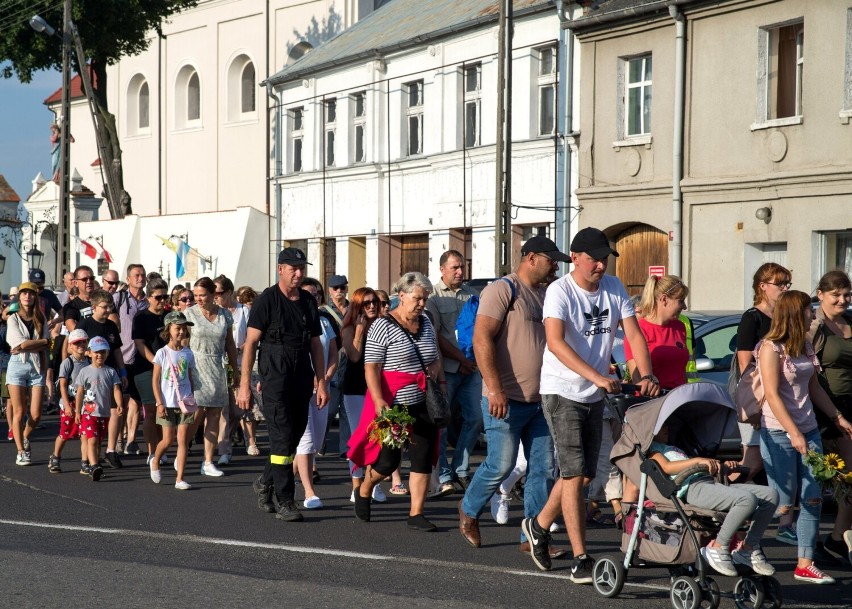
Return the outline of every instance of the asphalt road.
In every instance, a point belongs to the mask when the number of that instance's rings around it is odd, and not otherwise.
[[[198,450],[190,457],[192,491],[183,492],[173,489],[173,471],[167,466],[160,486],[151,483],[143,457],[126,457],[124,470],[108,470],[97,484],[78,474],[77,446],[68,445],[62,474],[49,474],[46,465],[58,424],[56,417],[46,417],[32,444],[33,466],[15,466],[13,442],[0,444],[0,607],[32,608],[111,606],[119,609],[202,606],[209,607],[364,608],[368,607],[455,608],[575,607],[664,609],[670,607],[667,571],[656,569],[630,571],[625,589],[618,599],[603,599],[589,586],[578,586],[567,580],[569,560],[554,561],[554,571],[542,574],[517,547],[522,506],[513,501],[510,524],[498,527],[486,511],[481,521],[483,548],[471,549],[458,534],[456,505],[460,495],[427,502],[427,516],[439,526],[439,533],[425,534],[406,529],[407,500],[391,497],[387,504],[374,507],[372,523],[356,522],[348,499],[350,490],[345,463],[332,455],[319,459],[322,480],[317,488],[326,508],[305,513],[305,523],[284,523],[258,510],[249,484],[262,468],[263,457],[247,457],[240,448],[224,478],[204,478],[196,473],[201,459]],[[837,586],[811,586],[793,581],[794,549],[774,541],[771,530],[764,549],[778,570],[788,608],[852,607],[852,570],[847,566],[827,569],[840,580]],[[594,555],[617,551],[618,535],[613,528],[589,531],[589,550]],[[732,607],[733,579],[719,577],[724,607]],[[564,533],[555,535],[557,545],[568,545]],[[823,517],[823,531],[827,531],[831,516]]]

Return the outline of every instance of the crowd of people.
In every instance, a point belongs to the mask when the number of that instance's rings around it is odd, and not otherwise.
[[[563,519],[573,558],[570,579],[591,584],[594,560],[586,548],[586,525],[622,526],[625,504],[635,500],[635,489],[609,461],[609,449],[622,433],[619,418],[607,409],[606,394],[620,394],[622,381],[612,368],[612,350],[618,328],[623,332],[627,374],[640,395],[650,397],[700,379],[696,373],[692,324],[684,314],[689,288],[676,276],[650,277],[637,301],[607,269],[610,258],[618,255],[603,232],[588,227],[575,234],[568,254],[543,235],[526,240],[515,271],[476,294],[463,283],[465,256],[452,249],[440,256],[438,283],[417,272],[407,272],[394,284],[395,308],[387,292],[363,286],[350,293],[347,277],[335,274],[328,281],[328,303],[322,283],[308,276],[305,253],[290,247],[278,254],[277,283],[258,293],[223,276],[169,288],[163,278],[131,263],[123,283],[112,269],[104,273],[99,286],[92,268],[81,266],[65,276],[65,291],[56,294],[44,288],[44,274],[35,268],[4,312],[0,346],[7,419],[18,465],[31,465],[30,435],[40,424],[43,400],[59,406],[60,429],[47,463],[51,472],[61,472],[67,441],[80,438],[81,474],[100,481],[104,466],[122,468],[121,455],[146,455],[151,481],[161,483],[170,448],[177,440],[175,489],[187,490],[186,465],[191,444],[201,447],[200,475],[219,477],[232,458],[236,436],[242,436],[248,455],[259,456],[258,424],[264,421],[269,439],[264,471],[252,484],[259,509],[289,523],[303,520],[302,510],[322,509],[316,455],[327,451],[328,422],[339,417],[339,454],[348,460],[354,516],[366,524],[375,506],[388,500],[379,483],[389,479],[391,494],[409,498],[408,528],[426,532],[437,530],[426,514],[426,498],[464,493],[458,504],[459,533],[470,546],[481,547],[480,517],[488,507],[496,523],[505,525],[515,482],[524,477],[520,547],[542,571],[569,552],[551,542]],[[767,576],[774,572],[759,544],[772,518],[778,518],[777,540],[798,546],[795,579],[824,585],[835,581],[813,563],[819,550],[852,561],[852,508],[841,500],[832,533],[817,543],[823,491],[804,459],[807,450],[830,450],[852,464],[852,317],[848,312],[852,283],[843,271],[829,271],[817,284],[815,311],[809,294],[791,289],[792,272],[769,262],[754,273],[754,306],[744,313],[737,332],[734,378],[755,361],[766,397],[759,424],[740,424],[743,451],[737,485],[708,485],[706,477],[689,480],[680,491],[687,502],[730,513],[730,519],[703,551],[709,566],[723,575],[736,575],[735,563]],[[714,474],[724,465],[713,459],[688,457],[669,443],[663,428],[649,454],[672,477],[697,462]],[[373,432],[373,421],[395,405],[404,408],[413,421],[405,448],[379,443]],[[454,422],[445,428],[432,412],[436,390],[453,406]],[[483,431],[488,442],[484,461],[474,470],[471,456]],[[476,316],[469,338],[464,336],[459,321],[466,313]],[[735,529],[750,519],[748,535],[736,545]],[[557,279],[558,263],[572,263],[572,271]],[[403,451],[409,459],[407,483],[402,477]],[[300,507],[296,500],[297,478],[305,493]],[[599,507],[604,500],[613,506],[612,518]],[[145,452],[136,440],[140,426]]]

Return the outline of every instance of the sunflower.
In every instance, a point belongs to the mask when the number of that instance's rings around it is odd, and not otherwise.
[[[824,464],[825,462],[826,467],[831,468],[838,471],[843,469],[845,466],[845,462],[840,456],[835,453],[830,453],[825,456]]]

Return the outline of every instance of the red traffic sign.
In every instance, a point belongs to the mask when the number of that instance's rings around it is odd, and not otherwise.
[[[666,270],[665,266],[648,266],[648,272],[649,276],[653,276],[662,277],[666,274]]]

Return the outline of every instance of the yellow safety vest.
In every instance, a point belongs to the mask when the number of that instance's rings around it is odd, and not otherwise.
[[[683,322],[686,330],[686,346],[688,351],[689,357],[686,367],[686,375],[688,383],[692,383],[702,381],[697,371],[697,366],[694,355],[693,327],[690,319],[683,314],[679,316],[679,320]]]

